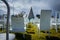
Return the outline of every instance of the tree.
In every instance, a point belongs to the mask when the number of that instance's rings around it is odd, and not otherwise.
[[[35,16],[39,19],[40,19],[40,15],[38,14]]]

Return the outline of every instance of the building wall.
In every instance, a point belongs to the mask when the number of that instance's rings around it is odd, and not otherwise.
[[[40,30],[49,30],[50,29],[50,25],[51,15],[52,11],[50,10],[43,10],[41,11],[40,22]]]
[[[2,15],[0,15],[0,28],[3,28],[4,26],[4,16]]]
[[[55,11],[55,18],[51,18],[51,28],[56,28],[56,25],[57,25],[57,28],[60,28],[60,12],[59,11]],[[57,19],[57,15],[59,18]],[[58,14],[58,15],[57,14]],[[56,21],[57,20],[57,21]]]
[[[11,20],[12,21],[11,24],[12,22],[11,28],[12,26],[12,31],[15,32],[24,32],[25,31],[24,28],[24,18],[22,17],[12,17]]]

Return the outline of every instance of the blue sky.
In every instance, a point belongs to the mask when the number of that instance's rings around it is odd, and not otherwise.
[[[57,5],[57,1],[60,5],[59,0],[7,0],[10,6],[11,12],[12,15],[13,13],[13,7],[14,9],[14,14],[17,14],[21,12],[21,11],[25,11],[27,15],[29,13],[31,6],[33,9],[34,14],[40,14],[41,9],[53,9],[51,8],[53,4],[54,5],[55,5],[55,2]],[[6,11],[6,7],[4,3],[2,2],[0,2],[0,10],[4,11],[5,13]],[[13,6],[14,4],[14,8]],[[54,6],[53,6],[53,7],[54,7]]]

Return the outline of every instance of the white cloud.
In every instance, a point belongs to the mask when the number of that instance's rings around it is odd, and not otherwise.
[[[10,0],[12,1],[8,0],[10,2],[8,2],[11,8],[11,14],[13,14],[13,7],[14,9],[14,13],[18,13],[22,11],[26,11],[28,14],[28,9],[29,11],[31,6],[32,6],[35,14],[36,12],[37,14],[37,9],[39,14],[40,12],[40,10],[43,9],[50,9],[50,7],[48,3],[49,2],[47,2],[43,0]],[[3,7],[3,10],[5,10],[7,9]],[[5,5],[3,4],[4,5],[0,4],[1,6]],[[14,3],[14,8],[13,6]]]

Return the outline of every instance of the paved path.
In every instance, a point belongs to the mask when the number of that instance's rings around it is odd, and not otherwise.
[[[6,33],[1,33],[0,36],[0,40],[6,40]],[[9,34],[9,40],[13,40],[15,37],[15,35],[10,33]]]

